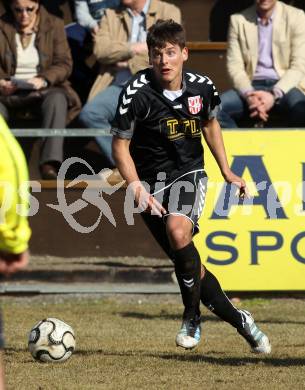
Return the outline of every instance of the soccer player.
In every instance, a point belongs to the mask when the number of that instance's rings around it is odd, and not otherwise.
[[[203,207],[207,182],[207,176],[204,170],[203,151],[201,140],[202,133],[215,159],[226,182],[235,184],[239,189],[239,197],[247,196],[247,188],[244,180],[233,173],[229,168],[220,127],[216,119],[220,101],[216,88],[208,77],[184,70],[183,66],[188,57],[184,28],[171,20],[159,20],[149,31],[147,38],[151,67],[137,73],[126,86],[120,96],[118,108],[112,130],[113,138],[113,155],[119,171],[133,192],[135,202],[145,210],[141,215],[152,233],[158,242],[173,261],[182,296],[184,307],[182,326],[176,337],[176,344],[186,349],[194,348],[199,342],[201,334],[200,319],[200,301],[220,318],[234,326],[250,345],[253,351],[259,353],[269,353],[271,349],[268,337],[258,328],[249,312],[235,308],[222,290],[216,277],[202,265],[199,254],[192,240],[193,235],[198,232],[198,220]]]
[[[31,233],[26,216],[28,205],[28,189],[21,184],[28,180],[28,173],[26,160],[18,143],[8,128],[2,116],[0,116],[0,220],[0,274],[9,275],[23,268],[27,265],[29,256],[28,251],[28,243]],[[0,360],[0,390],[4,390],[4,379],[2,365]],[[2,329],[2,322],[0,316],[0,350],[3,349],[4,343]]]

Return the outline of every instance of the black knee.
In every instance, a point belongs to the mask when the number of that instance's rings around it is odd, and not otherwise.
[[[177,274],[184,275],[196,275],[200,276],[201,264],[200,257],[198,252],[193,243],[193,241],[183,248],[175,251],[174,250],[175,268]]]
[[[216,277],[209,271],[204,267],[204,275],[201,282],[201,300],[204,305],[209,308],[217,303],[219,296],[222,297],[223,292],[222,291],[221,287]]]

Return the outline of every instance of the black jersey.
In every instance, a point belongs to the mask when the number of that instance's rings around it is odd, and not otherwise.
[[[194,170],[203,168],[204,164],[203,149],[201,141],[202,128],[205,122],[216,116],[220,103],[220,98],[213,83],[208,77],[187,71],[183,71],[183,82],[182,95],[172,101],[164,96],[162,88],[154,76],[153,70],[149,68],[139,72],[130,80],[121,93],[115,118],[111,132],[120,138],[131,139],[130,151],[140,179],[152,184],[157,180],[158,173],[165,172],[167,182],[171,181],[185,173]]]

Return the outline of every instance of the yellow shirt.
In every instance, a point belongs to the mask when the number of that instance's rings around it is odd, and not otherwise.
[[[28,186],[24,182],[28,181],[28,174],[27,163],[21,148],[0,114],[0,251],[15,254],[22,253],[28,248],[28,244],[31,234],[27,218],[27,213],[29,205],[29,197]]]

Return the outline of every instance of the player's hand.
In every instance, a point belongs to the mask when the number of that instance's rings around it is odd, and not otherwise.
[[[9,96],[13,94],[17,91],[17,85],[13,82],[9,80],[0,79],[0,94],[4,96]]]
[[[224,178],[228,184],[233,184],[239,188],[238,196],[242,199],[246,198],[250,198],[250,196],[245,180],[240,177],[236,175],[231,171],[227,172],[229,173],[224,174]]]
[[[165,208],[149,193],[148,193],[144,187],[138,186],[135,190],[135,201],[140,210],[144,212],[151,213],[151,215],[156,215],[160,217],[167,213],[166,212]]]
[[[39,90],[46,87],[46,80],[43,78],[39,77],[35,77],[28,80],[26,81],[29,83],[33,85],[33,89],[35,90]]]
[[[26,267],[29,261],[29,253],[30,252],[26,251],[25,252],[18,254],[12,254],[0,252],[0,273],[2,274],[9,275],[14,273]]]

